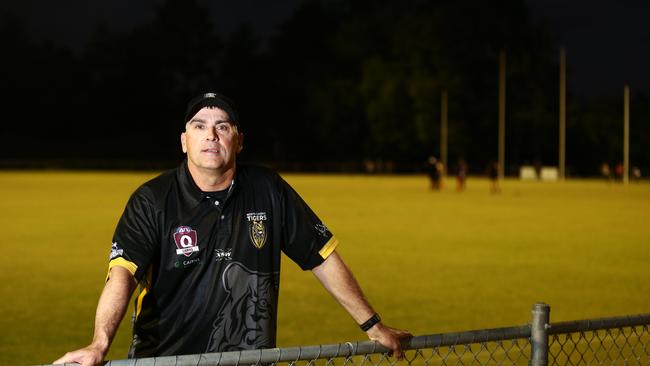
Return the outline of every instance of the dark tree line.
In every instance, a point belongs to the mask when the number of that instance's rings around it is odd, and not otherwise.
[[[17,19],[5,14],[0,21],[0,41],[4,49],[0,64],[1,91],[4,96],[1,129],[4,143],[0,147],[1,161],[77,163],[90,166],[129,164],[133,167],[174,164],[181,157],[178,140],[186,101],[199,90],[216,88],[234,99],[242,117],[245,136],[244,160],[264,162],[283,168],[326,169],[355,169],[365,160],[392,161],[401,170],[420,169],[429,154],[439,155],[441,91],[449,91],[449,161],[464,157],[473,173],[480,173],[497,152],[498,86],[498,56],[503,48],[507,54],[507,164],[512,174],[520,164],[556,165],[558,153],[558,79],[557,48],[543,24],[533,23],[523,0],[482,1],[478,0],[399,1],[381,0],[307,0],[266,44],[246,25],[228,37],[218,34],[203,1],[168,0],[160,7],[154,20],[125,33],[115,33],[99,23],[82,52],[75,52],[52,42],[34,42]],[[616,163],[622,159],[622,96],[615,90],[612,97],[587,101],[568,95],[567,165],[573,175],[594,175],[602,162]],[[650,168],[650,153],[641,147],[650,142],[650,104],[644,95],[632,94],[631,163]]]

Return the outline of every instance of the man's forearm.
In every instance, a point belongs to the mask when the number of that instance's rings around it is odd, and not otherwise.
[[[373,316],[375,312],[365,297],[358,283],[348,268],[335,250],[321,265],[311,270],[329,292],[343,307],[353,318],[359,325],[363,324]],[[384,346],[392,350],[392,353],[398,358],[402,358],[401,344],[401,340],[411,336],[409,332],[383,325],[379,318],[374,318],[371,322],[366,324],[362,327],[370,339],[378,342]]]
[[[126,311],[130,297],[136,285],[134,278],[128,270],[122,267],[116,266],[111,269],[110,276],[104,287],[97,306],[95,321],[95,329],[92,343],[84,348],[69,352],[53,362],[54,364],[77,363],[83,366],[90,366],[101,365],[107,353],[121,321]]]
[[[132,275],[124,268],[118,266],[111,269],[110,277],[105,286],[99,300],[96,312],[94,337],[91,345],[102,351],[105,356],[115,335],[128,306],[129,299],[136,285]]]
[[[359,325],[369,319],[375,312],[365,297],[358,283],[351,272],[335,250],[321,265],[311,270],[314,274],[328,291],[343,307]]]

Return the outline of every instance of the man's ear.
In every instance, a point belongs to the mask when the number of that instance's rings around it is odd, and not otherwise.
[[[184,131],[180,136],[181,145],[183,153],[187,153],[186,136]]]
[[[243,147],[244,134],[242,133],[238,133],[238,146],[237,153],[240,153],[242,151]]]

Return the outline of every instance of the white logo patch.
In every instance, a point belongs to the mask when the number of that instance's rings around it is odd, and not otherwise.
[[[109,256],[109,260],[111,260],[115,258],[123,255],[123,249],[120,249],[117,244],[117,242],[113,242],[112,244],[111,251]]]
[[[216,249],[215,252],[215,261],[228,261],[232,259],[232,248],[228,248],[226,249]]]
[[[323,236],[328,236],[326,235],[329,230],[328,229],[323,223],[320,223],[315,225],[315,229]]]

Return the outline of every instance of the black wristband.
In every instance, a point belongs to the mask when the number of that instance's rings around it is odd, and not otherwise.
[[[360,327],[364,332],[366,332],[375,325],[381,321],[379,314],[375,313],[372,317],[362,324],[361,323]]]

